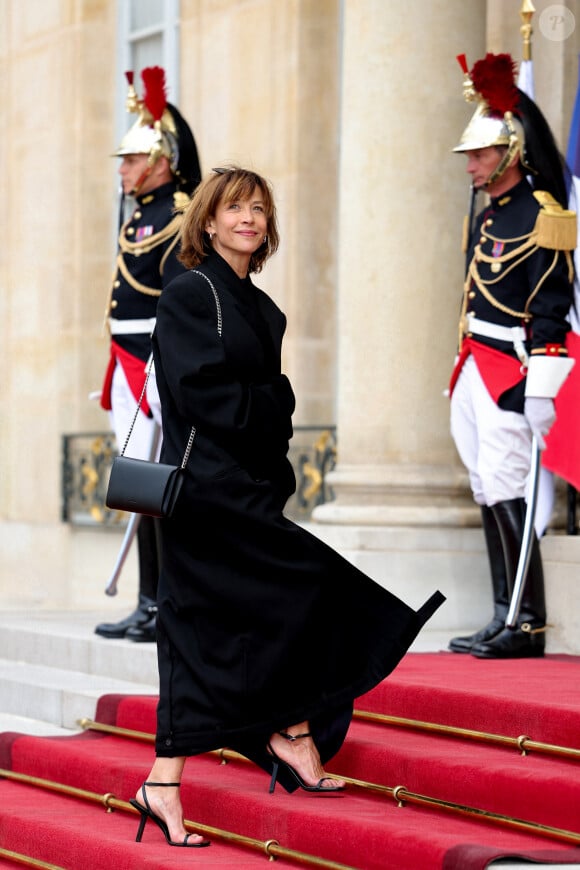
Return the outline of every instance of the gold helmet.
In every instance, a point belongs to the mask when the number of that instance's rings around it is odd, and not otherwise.
[[[478,105],[474,114],[461,136],[459,144],[451,150],[455,152],[462,152],[494,146],[507,146],[507,150],[496,168],[485,184],[489,185],[500,177],[517,154],[523,166],[529,171],[533,171],[526,163],[525,155],[526,143],[523,125],[516,115],[520,94],[515,81],[516,66],[509,54],[501,54],[495,55],[488,53],[485,58],[475,63],[470,72],[464,55],[459,55],[457,59],[464,73],[463,91],[465,100],[469,102],[477,101]]]
[[[138,113],[138,118],[125,135],[113,156],[123,156],[131,154],[145,154],[149,156],[148,163],[151,167],[162,155],[168,158],[173,173],[175,172],[179,158],[178,136],[174,119],[169,109],[166,97],[165,72],[160,66],[144,68],[141,74],[144,87],[144,96],[139,100],[133,84],[134,74],[130,71],[125,73],[129,86],[126,104],[127,112]]]

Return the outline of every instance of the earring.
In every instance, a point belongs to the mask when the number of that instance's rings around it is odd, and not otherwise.
[[[268,239],[268,237],[269,236],[265,235],[263,241],[263,243],[266,243]]]
[[[214,233],[213,235],[210,231],[210,233],[208,233],[210,244],[213,240],[213,237]]]

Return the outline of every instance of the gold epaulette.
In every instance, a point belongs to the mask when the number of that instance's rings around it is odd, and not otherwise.
[[[534,191],[534,196],[539,203],[541,207],[536,220],[534,235],[537,244],[541,247],[553,250],[566,251],[573,251],[577,245],[577,218],[575,212],[564,208],[555,200],[551,194],[545,191]]]

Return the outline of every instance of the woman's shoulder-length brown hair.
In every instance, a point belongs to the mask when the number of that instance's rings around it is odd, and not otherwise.
[[[218,206],[222,201],[227,203],[250,198],[256,186],[263,196],[265,213],[267,220],[267,238],[250,258],[249,273],[259,272],[268,258],[278,249],[279,239],[276,211],[272,190],[267,180],[255,172],[235,166],[215,169],[198,186],[184,214],[180,235],[180,252],[177,258],[188,268],[193,268],[203,262],[212,250],[206,228],[208,221],[215,216]]]

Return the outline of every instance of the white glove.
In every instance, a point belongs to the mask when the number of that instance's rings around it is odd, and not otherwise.
[[[546,446],[544,438],[549,432],[556,418],[553,399],[541,397],[526,397],[524,405],[524,415],[534,436],[536,437],[539,449],[544,450]]]

